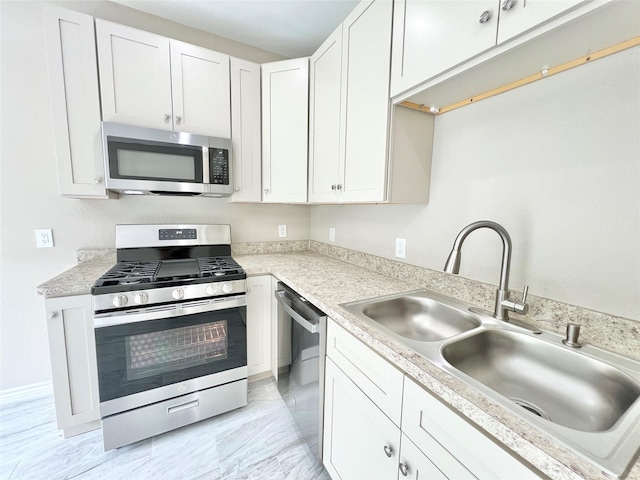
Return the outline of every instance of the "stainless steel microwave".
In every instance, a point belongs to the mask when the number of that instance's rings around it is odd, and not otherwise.
[[[211,137],[187,133],[147,128],[107,122],[102,122],[102,136],[106,183],[107,189],[124,194],[150,194],[197,195],[217,197],[224,197],[233,194],[232,144],[230,139]]]

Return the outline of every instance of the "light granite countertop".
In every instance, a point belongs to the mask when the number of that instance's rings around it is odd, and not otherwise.
[[[458,380],[433,363],[364,322],[341,307],[342,303],[413,290],[421,287],[414,283],[379,274],[355,265],[309,251],[285,253],[234,254],[234,258],[245,270],[249,276],[268,274],[273,275],[293,288],[396,367],[414,379],[449,406],[497,441],[513,454],[552,478],[562,480],[610,478],[607,474],[565,447],[559,442],[505,409],[475,389]],[[104,260],[96,262],[84,262],[39,286],[38,293],[47,297],[87,294],[95,280],[114,264]],[[640,459],[633,466],[626,479],[640,480]]]

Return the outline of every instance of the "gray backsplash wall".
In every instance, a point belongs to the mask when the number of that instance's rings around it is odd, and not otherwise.
[[[311,206],[311,240],[417,265],[441,272],[456,235],[466,225],[477,220],[495,220],[507,229],[513,241],[510,289],[521,291],[525,284],[530,284],[530,294],[634,320],[640,320],[640,46],[440,116],[436,120],[429,205],[401,205]],[[473,232],[464,243],[460,276],[497,286],[503,245],[495,232],[485,229]],[[396,237],[406,239],[407,259],[394,258]],[[330,227],[335,227],[335,242],[329,242]]]

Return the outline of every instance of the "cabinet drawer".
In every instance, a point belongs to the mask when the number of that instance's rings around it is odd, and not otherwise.
[[[403,380],[403,374],[359,340],[330,319],[327,330],[327,354],[346,375],[399,427],[402,410]]]
[[[540,477],[447,407],[412,380],[405,376],[403,413],[402,414],[402,430],[441,471],[449,478],[462,478],[469,477],[468,472],[478,478],[507,479],[536,479]]]

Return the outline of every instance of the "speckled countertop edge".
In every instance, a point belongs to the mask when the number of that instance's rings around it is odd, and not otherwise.
[[[250,276],[270,274],[285,282],[329,315],[338,323],[378,353],[501,443],[508,449],[553,479],[592,479],[609,478],[606,474],[590,463],[563,447],[559,443],[506,410],[472,388],[467,386],[416,353],[391,339],[383,333],[365,323],[339,306],[342,303],[412,290],[421,286],[404,280],[375,273],[367,269],[313,252],[295,250],[296,246],[279,253],[234,253],[234,257]],[[82,294],[88,294],[94,281],[114,264],[107,256],[97,256],[98,262],[85,261],[37,287],[38,293],[47,297]],[[640,480],[640,461],[636,461],[626,480]]]

